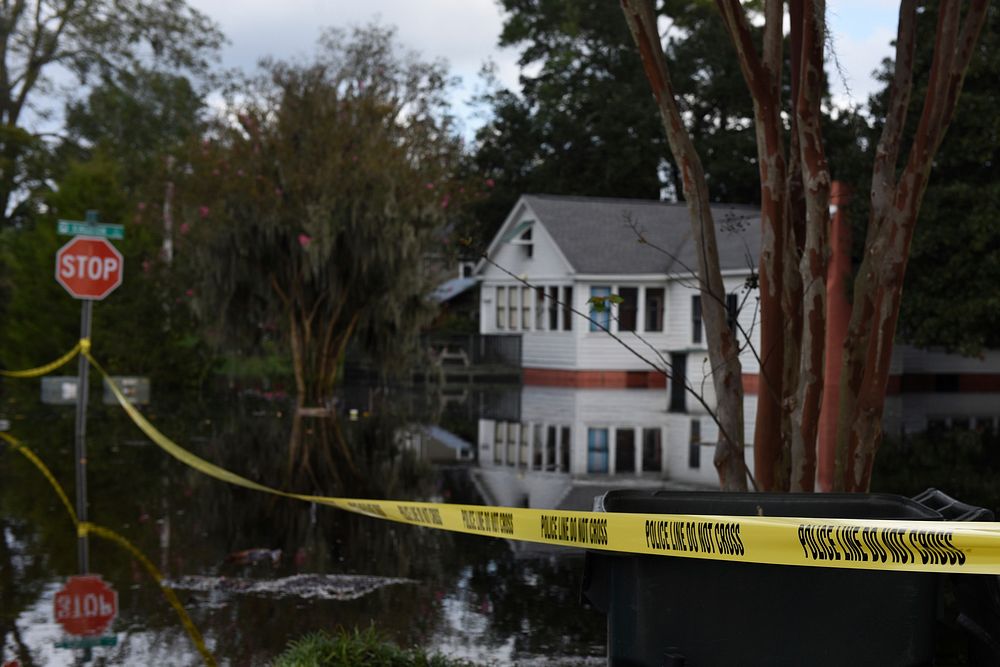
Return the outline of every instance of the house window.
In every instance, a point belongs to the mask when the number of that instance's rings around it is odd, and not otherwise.
[[[508,319],[510,331],[515,331],[519,329],[519,311],[518,302],[517,304],[519,291],[516,286],[508,287],[509,297],[509,305],[508,309],[509,321]]]
[[[571,429],[567,426],[562,426],[560,433],[560,463],[559,468],[560,472],[569,472],[570,468],[571,454]]]
[[[516,446],[517,425],[513,423],[507,423],[506,428],[506,442],[505,446],[506,450],[506,457],[505,464],[509,467],[515,466],[517,453]]]
[[[530,428],[528,424],[520,424],[520,430],[518,464],[518,468],[525,469],[530,465],[529,457],[529,436]]]
[[[697,344],[702,342],[702,307],[700,295],[692,295],[692,342]]]
[[[663,332],[664,310],[664,288],[646,288],[645,311],[645,331],[650,332]]]
[[[701,423],[699,419],[692,419],[690,422],[690,432],[689,455],[688,464],[689,468],[695,469],[700,468],[701,438]]]
[[[549,425],[546,430],[546,471],[552,471],[556,470],[557,454],[557,426]]]
[[[517,243],[523,247],[528,258],[533,257],[532,228],[528,227],[520,237]]]
[[[562,307],[563,316],[562,329],[565,331],[572,331],[573,313],[572,307],[573,299],[573,286],[562,287],[563,291],[563,309]]]
[[[621,287],[619,290],[619,295],[623,301],[618,305],[618,327],[619,331],[636,331],[638,308],[638,288],[634,287]]]
[[[590,292],[591,298],[597,297],[604,298],[604,304],[602,310],[597,310],[596,304],[592,303],[590,310],[590,331],[602,331],[610,328],[610,300],[605,298],[611,296],[611,288],[606,286],[592,286]]]
[[[532,470],[544,470],[544,455],[546,452],[543,437],[543,426],[540,424],[533,424],[533,443]]]
[[[547,305],[545,287],[537,287],[535,291],[535,296],[536,300],[535,307],[535,330],[542,331],[546,329],[546,309]]]
[[[506,322],[507,314],[506,301],[507,291],[506,287],[500,286],[496,286],[496,328],[501,330],[506,328]]]
[[[588,446],[587,473],[608,473],[609,458],[608,441],[609,432],[607,428],[588,428]]]
[[[495,464],[501,464],[504,451],[503,447],[505,443],[506,435],[506,424],[497,420],[494,426],[494,441],[493,445],[494,461]]]
[[[660,428],[645,428],[643,433],[642,468],[643,472],[662,472],[662,433]]]
[[[739,301],[737,293],[726,294],[727,318],[727,323],[731,331],[736,334],[738,325]]]
[[[531,326],[531,288],[522,285],[521,290],[521,306],[522,314],[521,318],[522,328],[525,330],[529,330]]]
[[[546,308],[548,315],[548,329],[551,331],[556,331],[559,329],[558,322],[558,303],[557,305],[559,288],[556,286],[552,286],[548,288],[548,298],[546,302]]]
[[[634,473],[636,469],[635,444],[635,431],[632,429],[617,429],[615,441],[616,445],[616,472],[625,474]]]

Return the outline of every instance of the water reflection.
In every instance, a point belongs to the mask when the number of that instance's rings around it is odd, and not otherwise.
[[[93,406],[89,428],[91,518],[128,536],[170,578],[184,583],[177,592],[223,665],[264,665],[292,639],[314,630],[374,625],[397,641],[483,662],[527,664],[565,655],[573,665],[605,655],[605,618],[579,606],[580,552],[392,524],[227,485],[190,470],[149,443],[117,409]],[[294,417],[291,403],[248,396],[221,402],[154,404],[146,414],[160,429],[205,458],[256,481],[303,493],[588,510],[595,495],[620,487],[715,488],[716,476],[712,461],[716,427],[707,414],[668,412],[665,391],[523,387],[494,392],[467,387],[431,393],[351,389],[343,394],[337,415]],[[23,665],[73,665],[73,652],[54,648],[61,631],[51,621],[52,598],[64,578],[75,571],[75,537],[62,507],[36,472],[8,452],[0,455],[0,659],[18,658]],[[890,398],[886,432],[907,435],[887,442],[879,490],[915,493],[951,471],[948,478],[984,479],[1000,470],[995,432],[1000,422],[1000,404],[995,395],[950,397],[925,395]],[[111,544],[93,542],[91,562],[120,591],[119,646],[95,651],[95,664],[198,664],[197,654],[156,587],[130,559]],[[68,489],[72,486],[72,409],[40,407],[34,392],[7,398],[2,409],[15,434],[38,452]],[[974,441],[937,439],[925,447],[912,431],[967,424]],[[319,598],[295,592],[302,582],[336,592]],[[953,495],[988,507],[990,503],[957,491]],[[983,482],[980,489],[987,498],[995,484]],[[262,587],[279,595],[249,594]],[[902,478],[897,470],[924,472]]]
[[[546,508],[591,509],[593,497],[607,489],[626,486],[668,488],[716,488],[718,477],[712,462],[718,430],[713,420],[704,413],[667,411],[667,395],[663,390],[554,388],[526,386],[518,392],[516,410],[510,400],[497,402],[498,409],[479,418],[477,433],[478,468],[474,477],[481,486],[482,494],[491,504]],[[747,461],[752,465],[752,448],[747,453]],[[752,428],[747,428],[747,436],[752,442]]]
[[[225,485],[186,468],[149,443],[114,409],[94,408],[89,429],[91,518],[125,534],[172,579],[198,577],[199,586],[179,586],[178,594],[223,665],[266,664],[292,639],[312,630],[374,625],[403,645],[417,644],[478,660],[532,658],[531,653],[544,656],[548,646],[566,644],[570,656],[603,655],[603,622],[597,615],[554,626],[540,615],[552,604],[578,612],[579,561],[557,558],[517,560],[505,542],[392,524]],[[155,406],[146,414],[159,428],[205,458],[258,482],[310,494],[483,502],[463,466],[433,467],[413,446],[413,434],[426,431],[429,411],[419,413],[411,396],[391,394],[365,402],[357,416],[293,417],[287,404],[256,399],[226,404]],[[68,519],[37,473],[6,452],[0,459],[0,628],[3,660],[18,658],[23,665],[74,664],[73,651],[53,648],[61,630],[51,622],[51,601],[63,578],[75,571],[74,536]],[[92,563],[119,590],[118,647],[95,650],[95,664],[198,664],[198,656],[155,586],[126,556],[109,544],[92,543]],[[72,411],[39,407],[26,397],[4,407],[18,416],[12,429],[49,463],[58,479],[71,488]],[[397,585],[349,585],[354,594],[317,597],[294,594],[303,575],[328,583],[406,581]],[[288,582],[278,596],[237,594],[233,588],[271,587]]]

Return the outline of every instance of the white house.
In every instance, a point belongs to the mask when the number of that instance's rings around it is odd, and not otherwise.
[[[712,461],[719,428],[704,410],[693,409],[687,413],[667,412],[667,398],[661,390],[525,386],[521,389],[519,417],[515,420],[483,416],[478,423],[478,467],[472,472],[482,495],[491,504],[569,509],[589,509],[594,496],[609,488],[718,488],[718,476]],[[745,417],[745,436],[752,443],[756,396],[749,395]],[[753,448],[748,446],[744,454],[749,468],[753,468]]]
[[[709,367],[696,277],[697,261],[686,205],[653,201],[525,194],[519,199],[475,269],[481,283],[480,333],[521,335],[524,384],[582,387],[664,388],[665,376],[650,366],[670,367],[699,390]],[[756,289],[747,288],[759,250],[760,224],[758,210],[748,207],[719,205],[713,209],[728,306],[756,348],[758,338]],[[748,347],[741,355],[745,386],[755,391],[758,365]],[[622,301],[608,312],[594,309],[590,298],[617,295]],[[604,325],[621,340],[617,341],[586,315]],[[705,393],[711,396],[711,382],[704,382]],[[678,390],[673,399],[683,400]]]

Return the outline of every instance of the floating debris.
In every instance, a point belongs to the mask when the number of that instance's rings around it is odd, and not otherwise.
[[[267,561],[276,567],[279,565],[282,554],[282,549],[277,549],[254,548],[231,553],[225,558],[226,562],[238,565],[247,565]]]
[[[335,575],[301,574],[288,577],[273,579],[262,579],[196,576],[186,576],[164,582],[173,589],[210,593],[256,595],[270,597],[296,597],[304,599],[320,599],[346,601],[358,599],[386,586],[400,584],[414,584],[419,582],[411,579],[378,577],[363,575]]]

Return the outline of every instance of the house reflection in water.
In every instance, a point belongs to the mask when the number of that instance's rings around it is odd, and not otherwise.
[[[666,391],[651,389],[592,389],[526,386],[522,387],[519,416],[492,415],[478,419],[478,467],[473,474],[485,500],[491,504],[540,508],[590,509],[593,497],[610,488],[717,488],[718,478],[712,462],[718,429],[707,412],[668,412]],[[752,448],[748,448],[745,458],[752,467]],[[752,423],[748,423],[747,438],[752,442]],[[752,417],[756,407],[748,404],[746,413]]]

